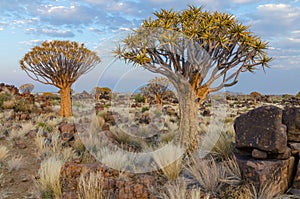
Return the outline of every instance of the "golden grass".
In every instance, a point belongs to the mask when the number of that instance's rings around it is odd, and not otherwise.
[[[103,178],[101,173],[99,172],[92,172],[87,176],[81,175],[79,179],[78,188],[78,195],[79,199],[104,199],[103,195],[102,180]]]
[[[55,157],[51,157],[47,159],[43,161],[42,160],[41,166],[38,172],[39,177],[38,182],[39,187],[43,195],[47,194],[51,195],[55,198],[61,198],[61,194],[60,179],[59,180],[60,175],[60,171],[63,164],[63,161]]]
[[[0,162],[4,161],[4,160],[8,155],[9,150],[4,146],[0,146]]]
[[[173,181],[177,179],[183,167],[182,162],[182,156],[184,152],[184,150],[178,146],[172,143],[169,143],[169,144],[153,153],[153,157],[158,169],[161,169],[164,174],[168,179],[169,180]]]

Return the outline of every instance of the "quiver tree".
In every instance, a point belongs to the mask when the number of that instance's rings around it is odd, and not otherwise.
[[[153,95],[154,99],[158,106],[158,110],[162,111],[162,107],[163,99],[167,93],[167,92],[169,89],[169,84],[170,84],[167,78],[161,77],[156,77],[153,79],[149,80],[147,87],[146,87],[150,94],[151,95]]]
[[[106,87],[95,87],[92,92],[93,93],[94,93],[96,100],[104,99],[109,100],[111,100],[112,94],[112,92],[110,88]]]
[[[28,84],[24,84],[19,87],[19,90],[23,93],[31,93],[34,88],[34,85],[30,83],[26,83]]]
[[[65,117],[72,116],[71,95],[71,87],[74,82],[82,75],[88,72],[96,66],[100,62],[100,58],[96,54],[85,47],[84,44],[78,44],[77,42],[63,41],[45,41],[39,46],[32,48],[30,52],[27,53],[20,62],[21,67],[27,74],[31,78],[41,83],[55,86],[60,89],[61,101],[61,106],[60,115]]]
[[[147,104],[149,103],[149,99],[151,95],[150,96],[150,92],[147,85],[141,88],[140,89],[141,92],[144,97],[144,103]]]
[[[142,26],[126,37],[114,52],[118,58],[122,59],[127,63],[131,63],[142,67],[152,72],[160,74],[168,78],[175,88],[178,94],[180,113],[180,134],[179,139],[181,144],[190,151],[192,151],[199,146],[198,119],[197,110],[198,106],[197,102],[201,102],[206,98],[209,93],[218,91],[224,87],[228,87],[236,84],[241,73],[248,71],[252,72],[259,66],[266,67],[271,60],[267,55],[267,43],[251,33],[248,27],[241,24],[231,15],[224,13],[203,11],[202,7],[198,8],[189,5],[188,9],[178,12],[171,10],[162,10],[154,13],[155,19],[144,20]]]

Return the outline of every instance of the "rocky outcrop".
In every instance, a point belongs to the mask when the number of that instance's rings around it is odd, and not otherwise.
[[[241,115],[235,120],[234,127],[236,134],[236,148],[240,150],[244,150],[251,151],[255,149],[265,152],[269,154],[281,154],[286,152],[287,148],[287,141],[286,126],[282,124],[282,111],[280,108],[273,106],[264,106],[250,111],[247,113]]]
[[[266,160],[258,160],[252,159],[245,157],[238,157],[238,164],[242,172],[243,178],[244,178],[253,183],[256,188],[259,189],[263,188],[265,186],[270,186],[270,191],[276,195],[277,192],[281,194],[286,192],[291,185],[293,176],[295,157],[290,157],[289,159],[283,160],[270,159]]]
[[[19,94],[19,89],[13,85],[9,85],[2,83],[0,85],[0,92],[5,92],[9,93],[13,95],[19,95],[20,93]]]
[[[115,199],[156,199],[157,197],[152,194],[151,190],[154,186],[157,181],[152,175],[144,174],[135,174],[127,172],[122,172],[109,168],[98,162],[85,164],[72,162],[68,162],[62,167],[60,180],[63,194],[63,198],[69,199],[73,199],[77,198],[78,194],[77,192],[78,180],[81,174],[83,175],[87,175],[91,172],[100,172],[104,178],[102,183],[104,192],[108,192],[113,195]]]
[[[292,107],[286,107],[283,111],[283,117],[282,119],[283,123],[287,126],[287,132],[288,140],[292,142],[300,142],[300,108]]]
[[[275,195],[285,193],[294,183],[294,187],[294,188],[299,189],[300,187],[295,186],[298,182],[293,181],[299,179],[299,184],[300,186],[300,168],[298,168],[298,174],[296,174],[297,166],[299,159],[299,153],[300,145],[288,143],[288,132],[297,135],[297,126],[295,125],[296,111],[295,109],[287,109],[283,110],[274,106],[264,106],[252,110],[247,113],[243,114],[236,118],[234,125],[236,136],[235,155],[244,179],[253,183],[258,190],[268,185],[270,190]],[[297,139],[291,139],[294,141]]]

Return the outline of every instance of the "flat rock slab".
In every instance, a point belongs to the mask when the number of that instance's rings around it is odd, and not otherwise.
[[[256,149],[270,153],[281,154],[285,153],[287,150],[287,139],[286,126],[282,124],[282,110],[275,106],[264,106],[252,110],[246,113],[241,115],[236,119],[234,123],[234,127],[236,134],[236,148],[243,150]]]

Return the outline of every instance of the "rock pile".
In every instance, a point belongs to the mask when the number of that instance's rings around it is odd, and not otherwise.
[[[9,85],[2,83],[0,85],[0,92],[5,92],[9,93],[13,95],[18,95],[20,94],[18,88],[12,85]]]
[[[234,126],[236,135],[235,155],[242,172],[243,178],[253,183],[258,190],[264,186],[270,185],[270,191],[274,193],[280,194],[284,193],[292,186],[297,189],[300,189],[300,169],[298,166],[300,147],[300,108],[290,108],[288,107],[283,110],[275,106],[264,106],[252,110],[247,113],[240,115],[235,121]],[[299,170],[296,174],[297,169]]]
[[[120,172],[116,170],[107,167],[98,162],[94,163],[86,163],[86,164],[71,162],[67,162],[63,167],[61,171],[61,175],[60,179],[62,188],[63,195],[62,198],[69,199],[73,199],[78,198],[78,194],[76,192],[79,178],[81,174],[87,175],[91,172],[101,172],[103,179],[103,184],[103,192],[107,192],[113,194],[114,198],[119,199],[132,199],[136,198],[141,199],[157,199],[150,191],[152,187],[156,182],[156,180],[153,176],[146,174],[134,174],[127,172]]]

